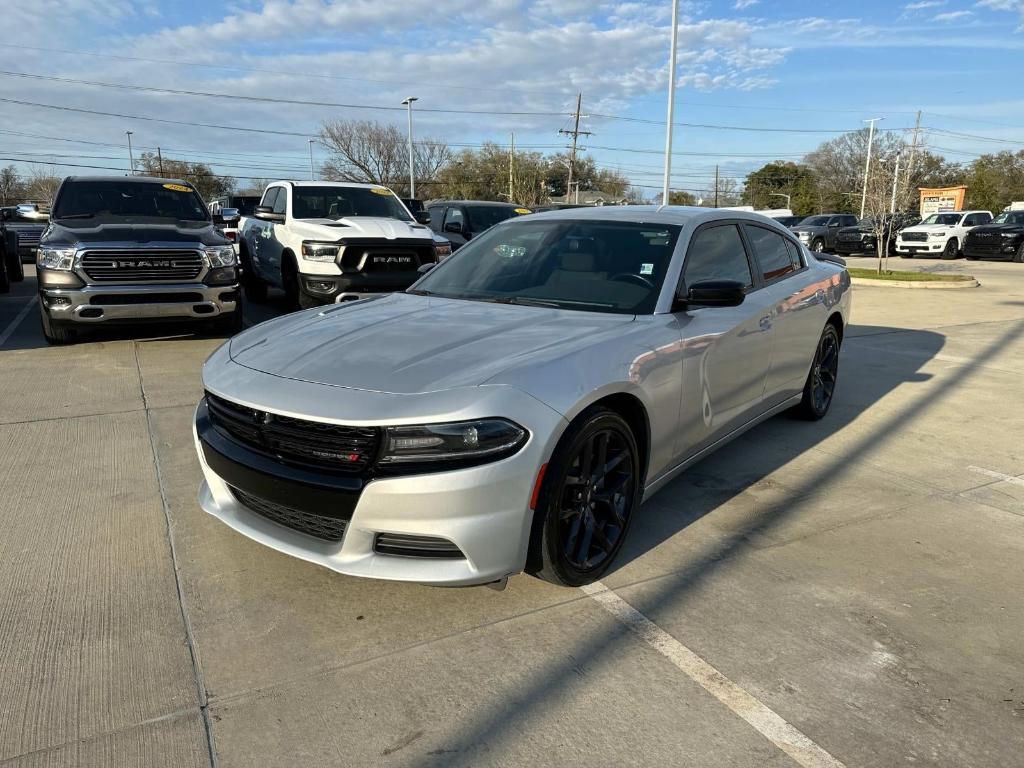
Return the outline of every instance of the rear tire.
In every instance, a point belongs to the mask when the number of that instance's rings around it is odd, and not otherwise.
[[[40,303],[40,315],[43,334],[46,341],[51,345],[65,345],[74,342],[77,335],[75,330],[68,327],[62,323],[56,323],[51,320],[42,305]]]
[[[801,402],[791,410],[794,416],[810,421],[815,421],[825,417],[830,407],[837,382],[839,355],[841,345],[838,331],[830,321],[825,327],[817,345],[815,355],[805,385]]]
[[[581,414],[565,431],[547,466],[536,509],[526,570],[538,578],[563,586],[581,586],[599,579],[612,565],[624,542],[632,518],[640,507],[643,487],[640,455],[633,432],[622,416],[606,408],[594,407]]]
[[[954,238],[950,238],[941,254],[941,260],[956,260],[959,256],[959,246],[958,241]]]
[[[9,251],[4,254],[4,259],[6,262],[6,268],[9,282],[20,282],[24,280],[25,275],[24,270],[24,266],[17,251]]]
[[[1024,263],[1024,242],[1018,248],[1012,260],[1017,263]]]

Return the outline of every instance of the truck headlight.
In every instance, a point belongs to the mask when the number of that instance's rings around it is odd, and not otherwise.
[[[378,463],[383,467],[416,464],[473,464],[497,460],[517,452],[526,441],[528,434],[525,429],[505,419],[496,418],[470,421],[426,425],[386,427],[382,453]]]
[[[944,232],[930,232],[928,236],[932,238],[942,238],[946,237],[946,233]]]
[[[225,246],[217,246],[205,248],[205,252],[210,268],[215,268],[230,267],[236,265],[236,257],[233,246],[229,245]]]
[[[810,233],[806,232],[798,232],[797,235],[800,240],[809,240],[810,236]]]
[[[320,262],[335,262],[341,247],[337,244],[331,243],[305,242],[302,245],[302,257],[306,260]]]
[[[41,268],[66,271],[70,271],[73,267],[75,253],[75,249],[71,248],[54,248],[40,247],[37,253],[37,266]]]

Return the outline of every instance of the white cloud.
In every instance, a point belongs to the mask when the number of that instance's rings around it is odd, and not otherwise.
[[[937,14],[932,17],[933,21],[946,23],[963,20],[973,16],[973,12],[968,10],[959,10]]]
[[[733,7],[737,10],[744,10],[758,4],[761,0],[735,0]]]
[[[903,6],[903,10],[907,12],[914,12],[946,5],[947,0],[920,0],[916,2],[909,3]]]

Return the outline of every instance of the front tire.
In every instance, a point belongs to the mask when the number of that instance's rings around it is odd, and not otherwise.
[[[232,312],[223,314],[214,321],[213,325],[215,333],[228,337],[234,336],[243,330],[243,312],[240,305],[237,309]]]
[[[817,346],[813,362],[805,384],[801,401],[793,410],[793,415],[806,420],[815,421],[824,417],[829,410],[837,381],[840,344],[839,334],[835,326],[830,322],[826,324]]]
[[[825,250],[825,245],[824,240],[820,238],[817,238],[812,241],[810,248],[814,253],[823,253]]]
[[[1018,248],[1012,260],[1017,263],[1024,263],[1024,242]]]
[[[63,323],[55,322],[51,320],[46,311],[40,302],[40,315],[43,334],[46,341],[51,345],[65,345],[74,342],[76,338],[76,331]]]
[[[527,571],[541,579],[564,586],[581,586],[597,580],[609,569],[622,546],[634,513],[639,509],[643,490],[642,465],[635,437],[623,417],[606,408],[596,407],[583,412],[566,430],[547,467],[536,511]]]
[[[942,260],[954,260],[958,258],[959,254],[959,247],[958,242],[955,238],[951,238],[947,243],[941,255]]]

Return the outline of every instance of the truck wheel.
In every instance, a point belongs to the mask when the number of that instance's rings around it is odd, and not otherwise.
[[[24,266],[17,251],[7,251],[4,255],[7,271],[9,282],[20,282],[24,280]]]
[[[1017,263],[1024,263],[1024,242],[1018,248],[1014,256],[1013,261]]]
[[[298,302],[300,309],[308,309],[323,306],[324,302],[310,296],[300,289],[299,293]]]
[[[820,238],[815,238],[811,244],[810,249],[815,253],[823,253],[825,250],[825,244],[824,240]]]
[[[239,333],[243,330],[243,311],[240,307],[232,312],[223,314],[214,321],[214,330],[218,335],[233,336]]]
[[[8,274],[6,259],[0,259],[0,294],[7,293],[10,291],[10,280]]]
[[[76,332],[70,328],[61,323],[56,323],[52,322],[44,309],[40,303],[40,315],[43,334],[47,342],[52,345],[63,345],[68,344],[74,341],[76,337]]]
[[[955,238],[951,238],[947,243],[942,253],[941,258],[944,260],[955,260],[959,255],[959,247],[958,242]]]
[[[293,256],[287,251],[282,258],[282,286],[286,295],[285,299],[286,309],[289,311],[294,311],[301,308],[301,290],[300,290],[298,269]]]

